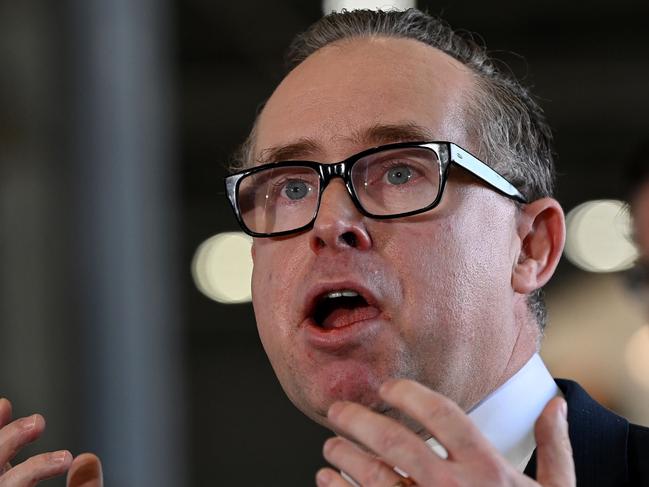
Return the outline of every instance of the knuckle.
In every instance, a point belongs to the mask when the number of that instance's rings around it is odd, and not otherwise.
[[[370,486],[368,487],[383,485],[388,482],[387,467],[379,461],[377,460],[371,462],[361,474],[359,480],[363,486]]]
[[[429,421],[436,421],[443,420],[446,418],[452,417],[455,413],[453,405],[448,402],[444,401],[440,401],[428,409],[426,414]]]
[[[403,448],[405,444],[405,440],[404,436],[402,432],[395,428],[388,428],[383,430],[379,436],[377,442],[378,452],[390,452],[399,449]]]

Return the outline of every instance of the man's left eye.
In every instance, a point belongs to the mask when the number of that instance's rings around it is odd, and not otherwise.
[[[412,170],[407,166],[403,165],[401,166],[396,166],[392,168],[387,171],[386,175],[388,182],[394,185],[400,185],[406,183],[411,179],[412,175]]]
[[[309,185],[303,181],[289,181],[286,185],[284,189],[286,195],[289,199],[294,200],[304,199],[311,190]]]

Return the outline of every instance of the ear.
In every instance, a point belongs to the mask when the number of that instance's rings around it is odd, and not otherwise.
[[[512,286],[515,291],[524,294],[528,294],[545,285],[555,271],[561,256],[565,241],[565,219],[563,211],[558,202],[551,198],[541,198],[523,206],[518,215],[517,230],[521,245],[517,260],[514,264],[512,272]]]

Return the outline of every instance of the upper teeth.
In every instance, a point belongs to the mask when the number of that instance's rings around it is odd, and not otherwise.
[[[325,298],[331,298],[350,297],[356,297],[360,295],[356,292],[351,290],[342,290],[340,291],[334,291],[330,292],[325,295]]]

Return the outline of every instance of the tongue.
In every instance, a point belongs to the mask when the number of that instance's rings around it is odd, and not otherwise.
[[[352,308],[347,308],[341,307],[333,309],[325,318],[322,323],[322,327],[326,329],[341,328],[352,324],[356,322],[374,318],[380,314],[379,310],[377,308],[366,305]]]

